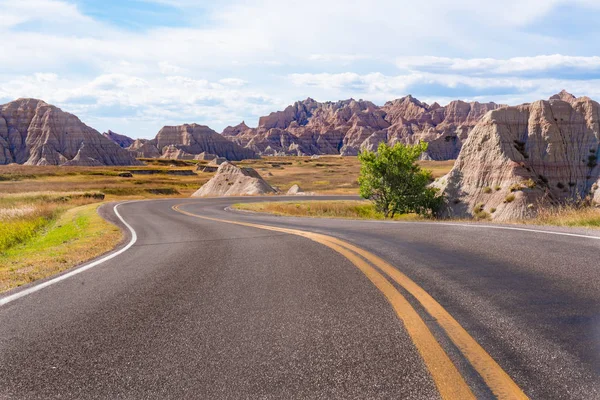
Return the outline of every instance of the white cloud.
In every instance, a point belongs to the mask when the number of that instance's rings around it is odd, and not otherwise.
[[[220,79],[219,82],[220,83],[226,86],[239,87],[246,85],[248,82],[242,79],[236,78],[223,78],[225,79]]]
[[[186,72],[186,70],[176,65],[174,65],[166,61],[162,61],[157,64],[161,73],[165,75],[169,75],[180,74]]]
[[[418,57],[401,57],[397,59],[396,64],[399,68],[414,70],[435,70],[442,71],[502,74],[517,74],[527,72],[537,72],[558,69],[568,69],[580,71],[600,70],[600,57],[596,56],[584,57],[568,56],[556,54],[554,55],[544,55],[528,57],[516,57],[507,59],[485,58],[474,58],[470,59],[458,58],[451,58],[430,56]]]
[[[39,98],[77,114],[86,122],[94,121],[96,129],[103,130],[112,129],[116,130],[120,126],[130,126],[133,120],[153,129],[128,133],[134,136],[152,137],[164,125],[196,122],[207,124],[216,129],[220,129],[231,123],[237,123],[250,115],[257,118],[281,106],[282,101],[256,90],[237,85],[243,81],[236,78],[222,78],[227,84],[182,76],[157,76],[145,79],[124,74],[104,74],[89,80],[75,80],[51,74],[34,74],[10,79],[0,75],[0,80],[4,82],[0,90],[0,98],[11,100],[20,97],[28,97]],[[111,126],[110,122],[117,122],[119,126]],[[105,115],[107,109],[112,115]]]
[[[35,54],[37,68],[67,69],[75,63],[97,65],[109,60],[146,64],[160,63],[164,74],[182,74],[172,67],[190,70],[228,66],[265,65],[337,62],[345,65],[360,60],[392,59],[399,54],[424,55],[440,53],[493,51],[499,54],[515,51],[513,43],[517,38],[520,48],[538,49],[543,44],[560,44],[560,39],[550,39],[515,29],[544,15],[563,0],[506,0],[502,2],[485,2],[470,0],[414,2],[393,0],[374,0],[369,5],[370,12],[365,12],[365,4],[358,2],[307,0],[300,2],[269,0],[219,2],[202,5],[203,25],[195,27],[160,27],[141,32],[125,31],[92,19],[70,2],[55,0],[38,0],[22,1],[0,0],[3,15],[0,30],[3,38],[0,49],[6,57],[1,68],[31,68],[23,60]],[[25,21],[42,22],[15,32],[10,27]],[[163,0],[184,8],[192,2]],[[306,10],[318,10],[305,19]],[[183,10],[193,17],[195,8]],[[175,64],[163,60],[178,60]],[[579,3],[594,4],[580,0]]]
[[[314,93],[334,93],[338,98],[359,97],[381,103],[407,94],[423,91],[430,93],[432,88],[437,91],[437,95],[428,94],[425,99],[442,103],[449,98],[446,93],[453,92],[482,93],[478,95],[471,94],[466,96],[454,95],[452,99],[459,98],[501,102],[505,99],[510,99],[509,103],[514,104],[546,98],[562,89],[566,89],[577,95],[588,95],[596,98],[600,97],[600,79],[589,80],[541,78],[526,78],[512,77],[500,78],[496,76],[482,77],[473,77],[455,74],[438,74],[419,72],[410,72],[405,74],[395,75],[386,75],[379,73],[362,74],[348,73],[330,74],[326,73],[312,74],[308,73],[298,74],[290,74],[288,78],[291,83],[300,88],[307,88]],[[488,91],[494,94],[485,95]]]
[[[332,74],[326,73],[312,74],[308,73],[300,74],[292,74],[288,77],[295,86],[310,86],[325,89],[353,89],[359,92],[370,93],[396,91],[400,92],[408,90],[411,86],[424,85],[437,85],[449,88],[454,88],[463,85],[478,89],[505,88],[525,89],[532,86],[531,80],[488,78],[475,78],[461,75],[437,74],[415,72],[406,74],[390,76],[379,73],[373,73],[361,75],[354,73],[346,73]]]

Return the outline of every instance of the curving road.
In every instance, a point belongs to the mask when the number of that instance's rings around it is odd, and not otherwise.
[[[45,287],[34,285],[0,296],[0,399],[150,398],[291,398],[393,398],[416,399],[458,398],[600,399],[600,233],[542,228],[487,227],[473,224],[409,223],[292,218],[229,211],[224,208],[237,201],[265,201],[259,198],[172,200],[131,202],[118,205],[118,212],[135,233],[135,243],[117,255]],[[108,220],[119,221],[111,206],[102,209]]]

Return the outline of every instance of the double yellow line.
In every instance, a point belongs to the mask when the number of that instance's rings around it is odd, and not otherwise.
[[[186,203],[173,206],[175,211],[192,217],[296,235],[304,237],[324,245],[344,256],[363,272],[366,277],[378,288],[387,299],[399,317],[421,356],[432,377],[440,394],[443,399],[475,399],[474,395],[461,374],[437,341],[428,327],[412,306],[388,279],[390,278],[414,297],[445,332],[450,339],[479,374],[494,395],[499,399],[524,399],[528,398],[520,388],[498,364],[439,303],[417,284],[393,266],[377,256],[351,244],[331,236],[305,231],[243,222],[226,220],[202,216],[185,211],[179,208]]]

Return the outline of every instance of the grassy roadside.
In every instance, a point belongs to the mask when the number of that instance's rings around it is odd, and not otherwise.
[[[0,252],[0,292],[40,279],[53,275],[86,261],[112,249],[121,239],[122,235],[119,228],[107,222],[96,212],[100,204],[94,203],[68,209],[57,218],[49,223],[42,231],[19,244],[10,247]]]
[[[284,216],[359,219],[384,220],[383,214],[377,212],[372,204],[366,201],[348,201],[344,200],[336,201],[313,200],[307,201],[266,202],[258,203],[241,203],[233,205],[234,209],[267,213]],[[579,227],[600,229],[600,208],[585,208],[581,209],[567,208],[558,208],[551,210],[546,210],[536,218],[509,222],[514,224],[562,226],[567,227]],[[416,221],[421,221],[425,219],[413,214],[397,215],[393,220]]]
[[[583,208],[572,208],[567,206],[551,209],[542,210],[536,219],[519,221],[520,223],[542,225],[548,225],[568,227],[582,227],[596,229],[600,229],[600,208],[587,207]]]
[[[377,220],[383,220],[385,215],[375,210],[374,206],[368,201],[352,200],[327,201],[323,200],[312,200],[310,201],[264,202],[258,203],[242,203],[234,204],[233,208],[240,210],[269,213],[284,216],[320,217],[325,218],[364,219]],[[403,215],[396,215],[393,220],[422,220],[422,218],[413,214],[407,214]]]

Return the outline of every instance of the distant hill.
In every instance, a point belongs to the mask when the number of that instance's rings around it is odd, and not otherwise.
[[[361,149],[375,150],[380,142],[392,144],[396,142],[415,143],[421,140],[429,142],[430,146],[424,158],[436,160],[456,159],[464,141],[470,131],[484,114],[502,106],[494,103],[486,103],[454,101],[443,107],[435,103],[431,105],[425,104],[410,95],[387,103],[382,108],[369,101],[351,99],[334,102],[318,102],[310,98],[295,103],[284,110],[275,112],[260,118],[257,128],[250,128],[243,122],[236,126],[227,127],[222,134],[228,139],[262,155],[303,155],[326,154],[357,155]]]
[[[36,99],[19,99],[0,106],[0,165],[14,163],[32,165],[69,165],[76,166],[129,165],[140,164],[130,153],[102,135],[97,131],[81,122],[75,115],[65,112],[58,108]]]
[[[123,148],[126,148],[133,144],[135,140],[125,135],[119,134],[110,130],[107,131],[109,132],[105,132],[101,134],[107,139],[111,140]]]
[[[137,140],[127,149],[138,158],[155,158],[178,159],[203,159],[207,153],[226,158],[231,161],[236,161],[255,158],[259,157],[253,149],[243,147],[231,141],[204,125],[192,124],[183,124],[185,125],[163,127],[152,140],[142,139]]]

